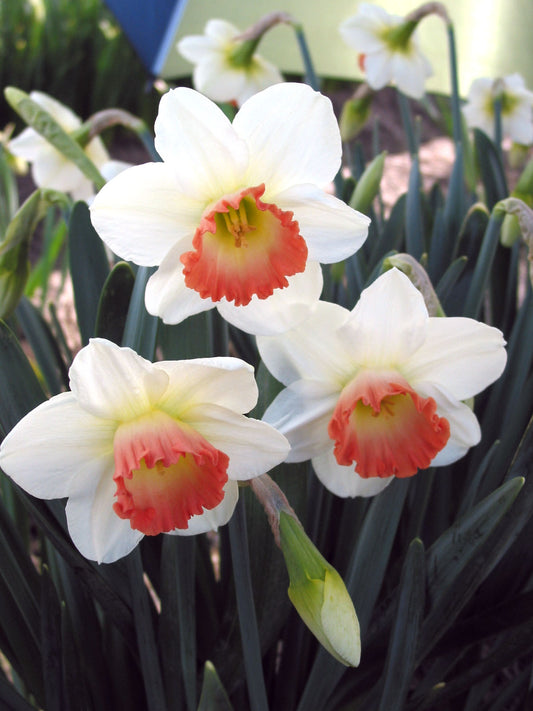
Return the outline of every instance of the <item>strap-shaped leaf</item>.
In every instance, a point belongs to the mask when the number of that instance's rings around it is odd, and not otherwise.
[[[121,344],[130,301],[135,280],[135,276],[133,270],[127,262],[118,262],[108,276],[102,289],[96,317],[95,336],[105,338],[119,345]]]
[[[405,210],[405,219],[406,251],[419,260],[425,250],[425,244],[422,201],[422,193],[420,172],[419,165],[419,159],[415,156],[412,160],[409,178],[409,182]]]
[[[488,575],[506,549],[510,546],[512,539],[503,537],[503,542],[496,546],[488,544],[495,538],[494,533],[516,498],[525,481],[521,478],[514,478],[494,492],[452,525],[430,548],[427,555],[427,583],[428,595],[431,607],[422,629],[419,656],[419,660],[423,658],[452,624],[482,582]]]
[[[474,128],[473,132],[476,160],[485,190],[486,203],[491,210],[497,202],[506,198],[509,194],[504,170],[498,150],[491,139],[480,129]]]
[[[87,204],[83,202],[77,202],[71,213],[69,223],[69,249],[70,271],[72,279],[77,319],[83,345],[86,345],[95,332],[98,307],[101,292],[110,270],[108,261],[102,241],[92,225]]]
[[[65,132],[55,119],[26,93],[14,87],[7,87],[4,91],[5,98],[12,108],[23,118],[26,123],[41,135],[62,154],[76,165],[86,177],[94,183],[97,189],[101,189],[106,181],[81,147],[70,135]]]
[[[68,372],[56,341],[48,325],[40,313],[29,300],[23,297],[16,310],[16,315],[32,348],[40,370],[51,394],[57,394],[66,388],[68,384]]]
[[[234,711],[225,690],[213,664],[208,660],[204,666],[204,674],[200,699],[199,705],[197,711]]]
[[[45,394],[34,372],[15,335],[4,322],[0,320],[0,393],[0,424],[5,433],[9,432],[25,414],[45,400]]]
[[[379,685],[383,689],[379,705],[379,711],[402,711],[412,678],[415,662],[419,633],[424,611],[425,593],[425,559],[423,543],[418,539],[414,539],[409,547],[402,571],[399,588],[397,609],[382,680]]]

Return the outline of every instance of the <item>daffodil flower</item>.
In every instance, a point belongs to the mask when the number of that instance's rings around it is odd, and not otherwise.
[[[526,145],[533,143],[533,92],[527,89],[523,77],[516,73],[495,81],[489,78],[477,78],[472,84],[469,91],[467,102],[463,109],[464,116],[469,127],[474,128],[479,128],[494,140],[495,134],[495,101],[499,99],[501,107],[502,135],[510,137],[516,143]]]
[[[368,3],[360,3],[357,14],[342,23],[339,28],[340,33],[345,42],[359,53],[359,61],[361,68],[365,73],[366,80],[372,89],[378,90],[392,82],[406,95],[415,98],[421,98],[424,93],[425,80],[432,74],[431,64],[420,50],[416,32],[417,22],[408,20],[400,16],[389,14],[384,8]]]
[[[147,284],[145,299],[147,310],[168,323],[178,323],[191,315],[216,307],[226,320],[249,333],[270,334],[286,330],[305,318],[311,304],[319,298],[322,287],[321,262],[337,262],[356,252],[367,236],[369,219],[322,189],[336,174],[340,166],[342,149],[338,126],[329,99],[305,85],[285,83],[271,87],[247,100],[232,123],[214,103],[193,89],[177,88],[163,95],[155,125],[156,147],[164,162],[133,167],[114,178],[97,194],[91,207],[92,222],[105,243],[119,256],[143,266],[159,266]]]
[[[264,419],[286,435],[292,448],[287,461],[312,460],[316,474],[325,486],[338,496],[370,496],[378,493],[395,477],[410,477],[420,469],[453,463],[480,440],[480,429],[476,416],[463,401],[473,397],[500,376],[506,361],[503,336],[499,330],[469,318],[455,317],[445,318],[429,317],[422,295],[402,272],[392,268],[364,290],[358,303],[351,312],[335,304],[319,302],[308,319],[297,328],[281,337],[261,337],[257,339],[261,357],[274,376],[287,386],[267,409]]]
[[[239,106],[256,93],[272,85],[283,82],[283,77],[275,66],[253,51],[253,44],[237,39],[241,33],[233,24],[221,19],[211,19],[206,24],[203,35],[186,36],[178,42],[177,49],[184,58],[195,65],[193,73],[193,87],[215,102],[235,102]],[[242,52],[249,47],[251,51]]]
[[[267,424],[244,416],[257,402],[257,390],[252,367],[237,358],[218,358],[150,363],[131,350],[102,339],[93,339],[75,358],[70,370],[70,392],[56,395],[26,415],[5,438],[0,449],[0,467],[31,495],[46,499],[68,497],[66,512],[70,535],[84,557],[108,563],[128,554],[144,536],[163,532],[180,535],[198,534],[227,523],[238,500],[238,481],[254,478],[284,460],[289,446],[284,437]]]
[[[51,189],[69,193],[74,200],[89,200],[94,194],[93,184],[80,170],[33,128],[26,128],[8,143],[9,151],[15,156],[24,160],[31,164],[32,178],[37,187]],[[82,120],[67,107],[48,95],[37,91],[32,91],[29,97],[47,111],[67,133],[72,134],[82,125]],[[95,137],[83,148],[96,167],[102,171],[106,178],[110,178],[129,164],[111,160],[100,138]]]

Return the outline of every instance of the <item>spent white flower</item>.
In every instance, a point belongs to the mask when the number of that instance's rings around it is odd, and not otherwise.
[[[211,19],[206,24],[203,35],[193,35],[182,38],[177,44],[177,48],[181,55],[194,65],[193,78],[193,87],[215,102],[236,102],[239,107],[254,94],[274,84],[283,82],[283,77],[275,66],[253,51],[253,43],[247,42],[237,39],[241,33],[234,25],[222,19]]]
[[[457,317],[443,318],[429,317],[422,295],[402,272],[392,268],[364,290],[358,303],[351,312],[335,304],[319,302],[308,319],[297,328],[281,337],[261,337],[257,339],[261,357],[274,376],[287,386],[267,409],[264,419],[286,435],[292,448],[287,461],[312,460],[316,474],[325,486],[338,496],[370,496],[380,492],[394,477],[409,477],[424,468],[449,464],[463,456],[480,438],[480,428],[476,416],[463,401],[480,392],[500,376],[506,361],[503,336],[499,330],[468,318]]]
[[[464,116],[469,127],[474,128],[479,128],[494,140],[495,134],[495,100],[499,98],[501,109],[502,135],[510,138],[516,143],[527,145],[533,143],[533,92],[527,89],[523,77],[516,73],[497,80],[493,80],[489,78],[479,78],[473,81],[469,91],[467,102],[463,109]]]
[[[0,448],[0,467],[30,494],[45,499],[67,497],[66,513],[70,535],[83,556],[101,562],[111,562],[129,553],[145,534],[154,535],[163,532],[181,535],[197,534],[227,523],[238,500],[238,481],[256,477],[283,461],[290,447],[284,437],[267,424],[242,415],[256,405],[257,390],[252,367],[237,358],[211,358],[151,363],[132,351],[102,339],[94,339],[76,355],[69,373],[71,392],[56,395],[26,415],[5,438]]]
[[[391,82],[395,84],[400,91],[413,98],[422,98],[425,81],[432,73],[431,65],[420,49],[416,32],[417,22],[407,20],[403,17],[391,14],[381,7],[367,3],[360,3],[357,14],[342,23],[339,28],[340,33],[345,42],[359,53],[360,66],[364,70],[367,83],[375,90],[383,88]]]
[[[117,254],[142,266],[159,266],[147,284],[145,301],[148,311],[169,323],[178,323],[193,314],[216,307],[226,320],[247,332],[267,334],[284,331],[304,319],[311,304],[319,298],[322,287],[321,262],[337,262],[354,253],[366,239],[370,220],[321,188],[335,177],[341,163],[342,146],[338,127],[330,100],[305,85],[285,83],[270,87],[246,101],[232,123],[214,103],[193,89],[177,88],[163,96],[155,126],[156,147],[164,162],[135,166],[110,181],[96,196],[90,210],[93,224],[105,243]]]
[[[92,182],[70,161],[33,128],[28,127],[9,142],[8,147],[11,153],[31,164],[32,178],[37,187],[52,189],[68,193],[76,200],[89,200],[95,194]],[[82,120],[62,103],[42,92],[32,91],[29,96],[55,119],[58,124],[70,135],[82,126]],[[100,138],[94,137],[84,148],[87,155],[95,165],[108,178],[129,165],[111,160]]]

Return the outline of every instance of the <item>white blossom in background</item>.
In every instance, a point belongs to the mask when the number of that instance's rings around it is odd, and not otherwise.
[[[283,77],[277,68],[254,51],[250,56],[239,57],[239,51],[243,45],[243,40],[235,40],[241,33],[234,25],[222,19],[211,19],[206,24],[203,35],[193,35],[182,38],[177,45],[178,51],[185,59],[194,64],[193,77],[194,88],[216,102],[235,102],[239,106],[256,93],[272,85],[283,82]]]
[[[516,73],[496,80],[488,78],[479,78],[473,81],[469,91],[467,102],[463,108],[465,119],[469,127],[480,129],[494,140],[495,134],[495,114],[494,105],[495,99],[500,99],[501,105],[502,137],[508,137],[517,144],[528,145],[533,144],[533,92],[527,89],[523,78],[520,74]]]
[[[420,50],[416,30],[416,22],[408,21],[403,17],[391,14],[381,7],[367,3],[361,3],[356,14],[342,23],[339,28],[340,33],[346,44],[358,52],[360,65],[365,74],[366,81],[372,89],[378,90],[392,83],[402,92],[408,96],[419,99],[423,96],[425,81],[432,73],[431,64]]]
[[[70,194],[74,200],[82,200],[89,201],[94,195],[95,191],[92,183],[78,168],[36,131],[29,127],[8,142],[8,149],[13,155],[30,163],[33,181],[37,187],[61,191]],[[42,92],[32,91],[29,96],[53,117],[65,132],[71,134],[82,125],[82,120],[67,107],[55,99]],[[87,155],[106,179],[108,179],[130,165],[119,161],[112,161],[100,138],[95,136],[84,148]]]

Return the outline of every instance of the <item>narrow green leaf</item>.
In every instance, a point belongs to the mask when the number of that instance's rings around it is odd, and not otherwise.
[[[31,99],[29,95],[14,87],[6,87],[4,91],[5,98],[12,108],[23,118],[26,123],[46,139],[55,148],[78,167],[85,176],[94,183],[97,189],[101,189],[106,181],[81,147],[71,136],[64,131],[54,118],[37,103]]]
[[[0,673],[0,705],[8,711],[35,711],[35,706],[26,701],[15,689],[11,683],[7,681],[3,673]]]
[[[135,275],[130,265],[125,262],[118,262],[110,273],[105,282],[102,289],[96,317],[95,336],[105,338],[120,345],[122,341],[127,315],[135,280]]]
[[[491,211],[497,202],[506,198],[509,194],[504,170],[498,150],[491,139],[483,132],[476,128],[473,130],[476,159],[485,191],[485,197],[487,205]]]
[[[268,711],[268,706],[265,683],[262,667],[261,649],[252,589],[246,523],[246,517],[244,497],[240,496],[235,512],[228,524],[231,547],[231,553],[237,600],[237,605],[243,650],[248,692],[252,711]]]
[[[14,334],[4,322],[0,320],[0,391],[2,395],[0,399],[0,424],[5,433],[9,432],[22,417],[46,399],[45,395],[35,373]]]
[[[65,389],[68,385],[68,372],[55,339],[43,317],[30,301],[23,297],[16,310],[16,315],[35,355],[36,360],[50,393],[54,395]]]
[[[61,610],[56,590],[48,569],[45,564],[41,576],[41,639],[43,674],[46,702],[45,706],[48,711],[63,711],[63,682],[61,628]]]
[[[488,281],[497,247],[498,247],[501,224],[503,220],[504,213],[497,211],[491,215],[481,246],[481,247],[465,302],[463,315],[472,318],[478,318]]]
[[[423,618],[425,597],[425,557],[423,543],[415,538],[409,547],[402,571],[398,596],[398,605],[382,680],[382,693],[378,711],[402,711],[412,679],[415,666],[415,660],[420,627]]]
[[[369,260],[369,267],[372,269],[383,256],[393,250],[400,250],[404,240],[405,234],[405,217],[407,194],[402,194],[391,208],[389,218],[385,223],[373,247]]]
[[[163,352],[165,359],[172,359],[177,360],[191,358],[204,357],[210,350],[209,327],[209,315],[207,311],[187,318],[177,325],[161,324],[158,334],[158,340]]]
[[[72,209],[69,222],[69,253],[70,271],[72,279],[77,320],[83,345],[87,344],[95,332],[98,306],[101,292],[110,270],[105,250],[102,241],[92,225],[87,204],[83,202],[77,202]]]
[[[186,706],[189,711],[195,711],[197,698],[196,660],[197,656],[196,641],[196,615],[195,594],[196,542],[195,537],[166,536],[163,543],[164,551],[162,558],[162,574],[166,581],[164,590],[166,594],[161,596],[162,610],[160,621],[160,632],[168,641],[170,629],[178,633],[176,641],[179,645],[179,653],[175,650],[175,658],[181,666],[181,675],[185,692]],[[167,697],[169,701],[169,711],[175,707],[175,701],[170,698],[170,690],[167,685]],[[167,671],[166,680],[172,682],[170,675]],[[168,564],[172,570],[164,570]],[[169,631],[164,629],[166,625],[170,625]],[[167,661],[162,659],[164,669]],[[174,620],[169,619],[176,614]]]
[[[131,297],[123,336],[122,345],[130,347],[140,355],[152,361],[154,357],[158,325],[158,318],[149,314],[145,307],[144,300],[146,285],[149,278],[154,271],[154,268],[140,267],[137,272]]]
[[[181,603],[177,590],[176,580],[179,575],[194,575],[188,569],[180,571],[178,548],[181,536],[164,536],[162,546],[160,584],[161,611],[158,628],[158,647],[164,651],[161,658],[161,667],[166,694],[167,706],[168,711],[183,711],[185,702],[180,649],[181,643],[181,627],[179,617],[179,607]],[[192,674],[192,683],[196,684],[196,674]],[[190,662],[196,664],[196,654]]]
[[[424,240],[424,234],[423,215],[421,197],[421,181],[418,157],[413,157],[409,178],[409,182],[405,210],[405,221],[406,251],[419,261],[425,249]]]
[[[467,263],[467,257],[460,257],[449,265],[437,284],[435,290],[441,303],[445,302],[450,293],[452,292],[455,285],[462,274],[463,273]]]
[[[204,668],[204,674],[200,700],[197,711],[234,711],[231,704],[214,666],[210,661],[206,661]]]
[[[419,654],[421,660],[448,629],[481,583],[489,574],[498,561],[502,553],[502,545],[495,548],[488,545],[505,514],[513,503],[523,485],[524,480],[518,477],[506,483],[451,526],[430,548],[427,555],[427,590],[431,608],[422,628]],[[507,548],[512,541],[505,540]]]
[[[148,711],[166,711],[166,701],[159,658],[159,653],[156,643],[152,607],[144,581],[140,551],[138,547],[126,558],[126,563],[130,577],[137,644],[146,697]]]
[[[366,214],[368,214],[373,201],[378,193],[383,173],[386,152],[382,152],[369,163],[362,175],[357,182],[349,204],[354,209]]]

